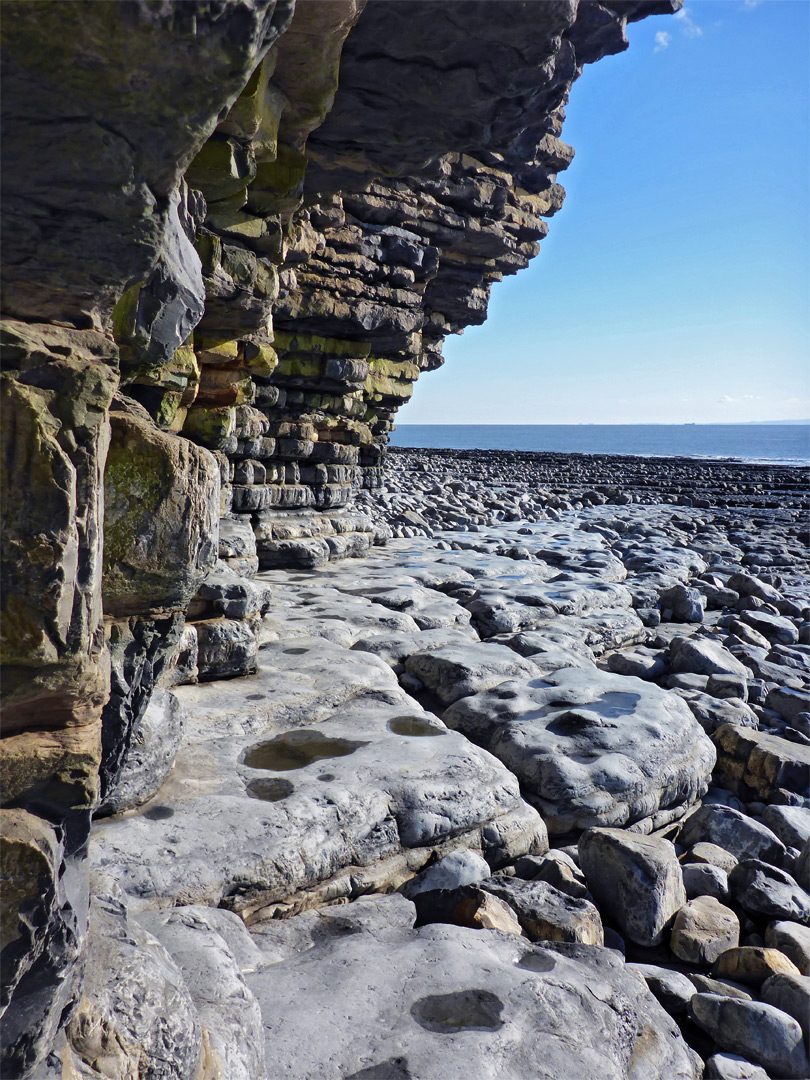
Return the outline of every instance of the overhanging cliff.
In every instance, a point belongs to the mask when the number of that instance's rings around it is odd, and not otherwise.
[[[30,1076],[79,997],[87,886],[83,851],[92,812],[113,807],[116,781],[156,684],[250,671],[256,660],[254,621],[264,602],[246,581],[261,567],[317,565],[337,556],[366,552],[376,536],[370,520],[350,508],[353,491],[378,486],[388,432],[421,373],[440,366],[443,337],[484,320],[491,285],[528,265],[565,195],[556,180],[574,153],[560,138],[568,94],[583,65],[626,48],[626,21],[675,10],[679,0],[443,0],[300,0],[254,0],[60,3],[11,1],[3,9],[3,792],[12,908],[3,923],[7,1070]]]

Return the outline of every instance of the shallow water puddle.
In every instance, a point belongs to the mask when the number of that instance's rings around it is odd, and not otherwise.
[[[293,793],[295,787],[290,781],[280,778],[259,778],[249,782],[246,786],[247,794],[253,798],[269,802],[277,802],[283,800]]]
[[[310,730],[297,730],[278,735],[271,739],[257,745],[246,752],[242,763],[250,768],[274,771],[287,771],[305,767],[319,760],[347,756],[366,745],[364,741],[356,741],[340,738],[331,738]]]
[[[415,737],[438,736],[447,734],[447,730],[437,726],[420,717],[414,716],[403,716],[394,718],[388,722],[387,726],[390,731],[400,736]]]
[[[471,1030],[495,1031],[505,1025],[501,1015],[504,1004],[495,994],[487,990],[477,988],[451,993],[424,997],[415,1002],[410,1011],[413,1018],[425,1029],[432,1032],[449,1033]]]
[[[628,692],[607,692],[602,694],[599,700],[588,704],[588,708],[609,719],[631,714],[635,711],[637,705],[640,700],[640,694]]]

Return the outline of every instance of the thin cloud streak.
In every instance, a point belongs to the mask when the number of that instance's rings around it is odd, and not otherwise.
[[[674,18],[678,21],[682,34],[689,38],[697,38],[703,36],[703,30],[692,18],[687,8],[684,7],[675,13]]]
[[[655,35],[655,41],[654,52],[657,53],[662,51],[668,48],[671,41],[671,35],[665,31],[658,31]]]

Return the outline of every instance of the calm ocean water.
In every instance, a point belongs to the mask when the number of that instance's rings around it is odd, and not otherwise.
[[[391,445],[405,447],[463,449],[488,449],[653,456],[671,456],[703,458],[730,458],[749,461],[763,461],[796,464],[810,462],[810,427],[806,425],[751,424],[719,425],[690,424],[684,425],[413,425],[402,424],[391,434]]]

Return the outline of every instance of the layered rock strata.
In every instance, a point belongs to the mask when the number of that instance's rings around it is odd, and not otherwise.
[[[4,923],[6,1072],[33,1075],[78,998],[87,908],[86,847],[90,818],[147,799],[180,742],[183,716],[169,703],[148,712],[155,688],[260,671],[260,627],[273,596],[250,580],[260,567],[314,567],[340,556],[363,554],[390,529],[350,503],[354,494],[378,488],[387,433],[419,374],[440,364],[443,336],[484,318],[491,283],[527,265],[564,195],[555,179],[573,155],[559,137],[568,90],[584,64],[626,47],[626,21],[677,8],[677,0],[562,0],[548,4],[329,0],[224,0],[220,2],[63,4],[37,0],[4,8],[3,57],[3,790],[10,886],[23,914]],[[73,1032],[94,1062],[109,1050],[91,1014]],[[467,829],[486,828],[484,811]]]

